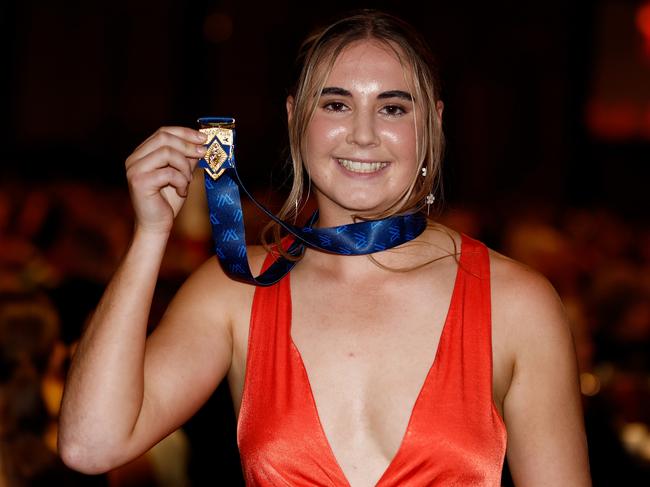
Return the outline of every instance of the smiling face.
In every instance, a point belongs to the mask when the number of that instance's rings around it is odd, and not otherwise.
[[[416,142],[416,120],[423,120],[404,69],[392,48],[376,41],[365,40],[355,42],[343,50],[336,60],[326,80],[315,111],[306,131],[303,146],[303,159],[315,190],[321,214],[321,223],[327,225],[350,223],[350,214],[369,215],[383,211],[396,202],[410,186],[419,169]]]

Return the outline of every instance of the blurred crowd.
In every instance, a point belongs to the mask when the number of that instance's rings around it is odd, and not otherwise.
[[[65,485],[234,485],[241,483],[234,441],[234,417],[223,386],[191,422],[134,463],[103,476],[85,476],[68,470],[56,456],[56,423],[66,370],[80,333],[126,248],[131,235],[133,218],[127,190],[70,182],[33,183],[19,180],[0,182],[0,486]],[[494,249],[542,272],[554,285],[565,304],[576,341],[594,485],[646,485],[650,476],[650,229],[645,222],[629,221],[605,209],[549,208],[535,204],[488,214],[479,209],[449,209],[439,220],[485,242]],[[152,310],[151,327],[159,320],[169,299],[187,275],[210,255],[209,230],[202,193],[196,189],[178,219],[164,262]],[[254,240],[263,222],[246,208],[248,237]]]

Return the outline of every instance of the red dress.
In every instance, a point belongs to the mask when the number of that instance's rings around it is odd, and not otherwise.
[[[376,486],[499,486],[506,445],[506,429],[493,403],[489,261],[486,246],[462,234],[461,255],[448,314],[440,338],[436,355],[415,403],[402,441],[395,456]],[[334,455],[321,425],[307,374],[299,352],[291,338],[291,307],[290,280],[288,275],[274,286],[256,289],[252,307],[246,373],[238,426],[238,441],[245,480],[249,486],[349,486],[348,482]]]

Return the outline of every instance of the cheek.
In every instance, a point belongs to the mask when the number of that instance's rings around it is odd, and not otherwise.
[[[392,127],[388,127],[383,131],[382,136],[383,142],[390,144],[392,149],[405,157],[415,157],[416,151],[416,136],[414,127],[410,124],[404,124],[406,125]]]
[[[315,116],[312,120],[308,128],[306,140],[308,151],[316,151],[327,150],[332,144],[337,142],[344,138],[345,128],[342,123],[326,119],[322,117]]]

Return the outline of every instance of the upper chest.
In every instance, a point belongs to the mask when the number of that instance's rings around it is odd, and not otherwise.
[[[383,391],[392,390],[398,393],[416,393],[433,361],[449,310],[455,286],[458,266],[454,259],[450,259],[435,268],[402,274],[388,271],[378,279],[345,283],[324,279],[319,274],[295,270],[291,275],[287,298],[291,307],[287,332],[291,343],[305,367],[315,393],[323,396],[323,401],[331,400],[327,391],[344,389],[358,391],[346,397],[347,405],[359,410],[367,410],[365,403],[377,405],[382,402],[375,397],[385,397]],[[233,364],[229,378],[236,409],[239,405],[244,380],[249,337],[248,320],[242,319],[234,331],[234,345]],[[333,393],[332,401],[343,400],[341,395]]]
[[[379,382],[390,381],[393,370],[400,375],[407,375],[399,381],[409,380],[413,368],[422,369],[433,361],[438,341],[448,313],[454,286],[454,269],[444,275],[421,271],[417,276],[387,275],[383,279],[362,283],[345,283],[317,280],[310,275],[298,274],[291,279],[291,315],[290,332],[293,343],[298,349],[312,376],[321,379],[340,377],[341,368],[348,369],[340,386],[368,389]]]

